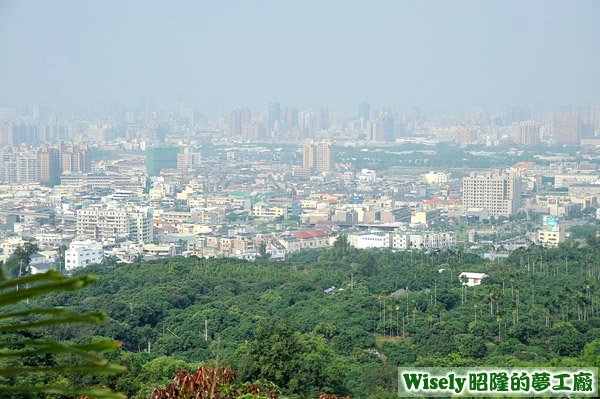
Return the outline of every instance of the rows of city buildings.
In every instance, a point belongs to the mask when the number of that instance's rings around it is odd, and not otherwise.
[[[394,251],[419,250],[442,250],[460,245],[470,249],[487,236],[511,235],[509,230],[519,231],[501,243],[506,249],[536,243],[554,247],[568,239],[567,226],[585,210],[597,208],[600,186],[595,126],[600,126],[598,108],[588,107],[588,113],[558,111],[547,121],[534,122],[518,112],[495,125],[490,117],[470,116],[473,126],[427,120],[416,110],[401,118],[389,111],[372,111],[367,103],[360,104],[357,118],[342,124],[325,110],[311,111],[282,108],[274,102],[265,113],[254,115],[247,109],[235,109],[226,124],[198,122],[194,111],[187,109],[174,120],[149,113],[128,111],[123,122],[99,122],[40,120],[40,115],[25,118],[8,109],[0,109],[0,256],[6,259],[25,241],[34,241],[40,250],[32,260],[32,268],[41,271],[61,264],[68,271],[111,258],[126,262],[170,256],[233,257],[250,260],[266,255],[279,260],[297,251],[330,247],[343,234],[352,246],[362,249],[378,248]],[[401,169],[393,165],[375,169],[359,167],[360,158],[340,159],[336,151],[358,146],[365,161],[382,148],[369,146],[369,141],[390,142],[408,134],[413,141],[429,145],[447,141],[481,143],[491,148],[507,139],[528,146],[548,140],[557,144],[580,144],[575,156],[544,152],[532,160],[489,168],[465,167],[432,170],[424,165]],[[514,220],[536,221],[534,230],[521,232]],[[435,157],[434,150],[425,150],[422,157]]]

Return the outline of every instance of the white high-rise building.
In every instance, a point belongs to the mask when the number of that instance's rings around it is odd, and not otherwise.
[[[490,171],[482,172],[473,172],[467,177],[463,178],[463,203],[466,208],[484,208],[488,210],[490,216],[497,217],[501,216],[508,217],[518,211],[521,203],[521,179],[515,171],[511,170],[507,172]]]
[[[151,243],[153,240],[152,213],[152,208],[146,207],[129,207],[123,208],[113,204],[103,204],[99,205],[93,205],[88,208],[77,210],[77,235],[82,236],[105,239],[110,238],[123,237],[136,242],[145,243]]]
[[[37,150],[32,148],[24,147],[10,147],[0,149],[0,183],[35,183],[39,182],[39,171]]]

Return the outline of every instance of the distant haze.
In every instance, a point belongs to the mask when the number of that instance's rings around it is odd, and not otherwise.
[[[304,1],[126,1],[0,0],[0,105],[59,104],[76,107],[81,104],[137,104],[139,97],[154,99],[158,105],[184,103],[221,113],[240,105],[264,110],[270,101],[351,111],[362,101],[405,109],[414,106],[436,112],[458,111],[479,106],[521,105],[532,107],[552,107],[563,103],[600,102],[600,1],[465,1],[330,1],[326,0]]]

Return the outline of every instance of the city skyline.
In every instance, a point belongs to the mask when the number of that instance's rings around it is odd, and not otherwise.
[[[62,397],[154,399],[200,397],[228,399],[393,399],[408,393],[449,396],[597,396],[600,349],[600,0],[373,0],[129,0],[0,0],[0,307],[0,397],[8,399]]]

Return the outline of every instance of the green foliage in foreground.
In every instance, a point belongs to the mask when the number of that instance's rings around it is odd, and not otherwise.
[[[360,398],[396,398],[397,366],[549,366],[600,365],[600,328],[598,279],[600,275],[600,243],[591,239],[589,248],[566,246],[551,250],[534,247],[516,251],[503,263],[489,263],[474,255],[456,251],[437,253],[394,253],[383,251],[360,251],[340,245],[327,251],[299,253],[285,263],[268,260],[249,262],[233,259],[205,260],[190,257],[118,266],[110,270],[96,265],[81,271],[102,276],[98,282],[82,291],[52,295],[46,305],[74,307],[85,313],[105,309],[108,315],[105,325],[49,326],[47,331],[58,339],[82,342],[101,336],[120,340],[124,347],[110,359],[127,367],[129,372],[111,376],[91,376],[76,378],[73,383],[109,386],[132,397],[147,398],[155,387],[169,384],[178,368],[194,369],[199,365],[231,365],[242,382],[265,379],[276,383],[288,398],[315,397],[320,391]],[[464,287],[457,277],[461,271],[484,272],[489,275],[479,287]],[[407,286],[409,291],[394,297],[389,294]],[[335,285],[335,291],[327,295],[323,290]]]
[[[271,382],[259,381],[237,384],[235,382],[235,374],[231,368],[227,367],[199,367],[194,372],[190,372],[184,369],[179,370],[174,378],[174,382],[164,387],[155,389],[151,394],[150,399],[189,399],[193,398],[220,399],[276,399],[280,398],[280,391],[278,387]]]
[[[125,369],[110,363],[100,355],[118,349],[119,343],[113,340],[97,340],[86,343],[67,343],[46,337],[43,330],[51,326],[87,324],[95,325],[104,321],[105,315],[100,312],[79,313],[69,309],[60,307],[41,307],[28,302],[42,295],[58,292],[67,292],[84,288],[95,280],[90,276],[84,275],[67,279],[55,271],[6,280],[0,270],[0,306],[2,310],[0,314],[0,396],[4,398],[19,397],[28,397],[35,394],[52,395],[86,395],[101,398],[123,398],[124,396],[105,388],[91,388],[86,385],[78,386],[63,377],[69,374],[77,374],[112,375]]]

